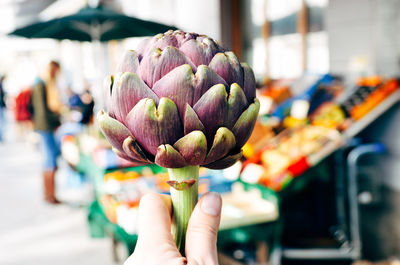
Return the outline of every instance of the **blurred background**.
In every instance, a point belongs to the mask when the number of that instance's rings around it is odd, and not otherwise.
[[[217,191],[223,195],[224,204],[218,242],[220,264],[400,264],[400,132],[399,91],[398,80],[400,73],[400,0],[207,0],[199,1],[165,0],[1,0],[0,5],[0,200],[0,264],[122,264],[135,248],[137,207],[141,196],[150,191],[168,193],[168,172],[154,165],[137,167],[115,155],[94,121],[93,116],[104,107],[103,79],[114,72],[126,49],[135,49],[144,38],[172,29],[205,34],[215,39],[254,69],[261,109],[255,130],[243,149],[244,158],[232,167],[222,170],[200,169],[200,192]],[[56,113],[59,120],[39,128],[38,101],[48,105],[45,110]],[[44,84],[51,89],[39,94]]]

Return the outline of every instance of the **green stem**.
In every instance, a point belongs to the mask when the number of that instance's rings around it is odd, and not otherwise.
[[[186,231],[191,214],[198,200],[198,186],[199,166],[189,166],[181,168],[170,168],[168,169],[170,180],[172,180],[180,182],[186,180],[194,179],[196,180],[195,184],[188,189],[184,190],[177,190],[171,186],[170,191],[172,200],[173,210],[173,220],[172,227],[171,231],[173,235],[178,249],[184,257],[185,253],[185,243]]]

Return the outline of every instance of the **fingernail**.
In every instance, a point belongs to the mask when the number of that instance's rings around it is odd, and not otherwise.
[[[203,212],[209,215],[216,216],[217,216],[220,214],[222,203],[221,198],[218,193],[212,192],[208,193],[207,193],[202,200],[201,204],[201,208]]]

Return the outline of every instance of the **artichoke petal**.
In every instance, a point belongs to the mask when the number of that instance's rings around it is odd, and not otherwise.
[[[139,67],[139,74],[142,79],[149,87],[153,87],[154,83],[156,82],[173,69],[183,64],[190,64],[195,72],[196,68],[190,60],[181,52],[176,48],[172,46],[168,46],[163,50],[158,48],[154,49],[150,52],[144,55]]]
[[[238,83],[240,87],[243,87],[243,70],[239,61],[235,54],[232,52],[226,52],[224,53],[217,53],[211,61],[209,65],[210,68],[224,79],[229,85],[233,83]]]
[[[219,51],[215,43],[212,39],[208,38],[204,38],[201,42],[197,40],[193,39],[187,41],[181,45],[179,49],[197,66],[202,65],[208,65],[214,56]]]
[[[232,131],[236,138],[236,147],[237,149],[242,147],[246,142],[250,136],[252,132],[255,125],[257,119],[260,106],[260,104],[257,98],[255,98],[253,103],[244,111],[236,122],[232,130]]]
[[[175,35],[171,34],[174,31],[168,31],[163,34],[161,33],[154,36],[148,40],[145,47],[139,46],[139,48],[141,52],[141,54],[146,55],[155,49],[165,50],[164,49],[168,46],[178,47],[178,41]]]
[[[252,102],[256,95],[256,89],[255,91],[256,83],[254,73],[247,63],[243,63],[240,65],[242,65],[244,76],[243,87],[242,87],[248,101],[248,102]]]
[[[213,162],[223,157],[228,154],[230,150],[234,148],[236,144],[236,142],[234,134],[228,129],[224,127],[220,127],[217,131],[215,135],[213,143],[211,148],[205,159],[204,164],[208,164]]]
[[[178,108],[181,117],[183,118],[185,112],[186,104],[192,105],[193,95],[193,75],[194,77],[193,71],[190,65],[185,64],[175,68],[164,76],[154,84],[153,89],[154,93],[159,97],[167,97],[173,101],[174,101]]]
[[[158,146],[155,158],[155,163],[160,166],[167,168],[180,168],[186,166],[187,164],[185,160],[180,153],[176,150],[170,145],[168,144],[164,144],[162,145]]]
[[[183,121],[184,121],[184,135],[186,135],[193,131],[198,130],[205,132],[205,130],[204,126],[200,120],[195,112],[189,104],[186,104],[186,108]]]
[[[236,161],[240,159],[242,156],[242,150],[240,150],[240,152],[235,154],[229,155],[221,159],[209,164],[202,166],[212,169],[223,169],[231,166],[236,163]]]
[[[124,153],[121,152],[117,149],[112,147],[112,151],[117,155],[122,158],[133,163],[135,165],[133,166],[138,166],[147,164],[150,162],[139,161],[130,157]]]
[[[158,48],[162,50],[169,46],[177,47],[178,46],[178,42],[176,38],[177,37],[172,34],[169,34],[173,32],[174,31],[169,31],[171,32],[167,32],[164,34],[159,34],[154,37],[156,40],[156,41],[153,47],[151,47],[151,49]]]
[[[124,54],[123,58],[117,66],[116,71],[119,72],[126,72],[137,73],[137,70],[139,66],[139,60],[137,52],[133,50],[129,50]]]
[[[133,136],[128,136],[123,142],[122,147],[126,155],[136,160],[146,162],[150,162],[146,155],[138,144]]]
[[[154,100],[146,98],[139,101],[126,117],[126,122],[127,126],[132,133],[136,140],[144,150],[153,155],[156,154],[158,146],[162,144],[172,144],[182,137],[183,131],[177,107],[173,101],[167,98],[161,98],[157,108]]]
[[[121,73],[116,76],[112,93],[112,100],[113,104],[112,108],[114,111],[115,117],[121,122],[125,123],[126,116],[137,103],[143,98],[149,98],[153,100],[158,104],[158,98],[156,94],[141,80],[137,74],[133,73],[125,72],[127,73]]]
[[[195,130],[191,132],[178,140],[173,146],[179,152],[189,165],[200,165],[204,160],[206,156],[207,152],[207,141],[205,136],[203,132]]]
[[[153,38],[149,37],[146,38],[140,42],[136,48],[136,51],[138,55],[139,62],[141,62],[142,59],[144,55],[147,51],[150,43],[152,42]]]
[[[106,110],[107,110],[110,116],[114,117],[114,113],[112,107],[112,91],[114,80],[114,76],[112,75],[110,75],[106,77],[105,78],[103,81],[103,95],[104,97]]]
[[[199,100],[193,107],[193,108],[200,120],[204,126],[206,131],[206,135],[208,143],[211,143],[218,128],[223,126],[225,118],[227,107],[227,95],[224,84],[217,84],[210,88]]]
[[[115,148],[122,153],[124,153],[124,151],[122,145],[123,141],[128,137],[132,136],[132,135],[128,128],[125,127],[122,123],[115,119],[114,119],[107,114],[104,110],[101,110],[97,115],[97,121],[100,128],[104,135],[114,148]]]
[[[228,97],[228,110],[226,122],[226,127],[232,129],[232,128],[239,117],[243,112],[248,105],[248,102],[244,93],[240,86],[236,83],[233,83],[230,88],[230,93]]]
[[[196,39],[197,36],[198,38],[198,34],[196,33],[192,33],[184,32],[180,30],[177,30],[173,32],[176,37],[176,38],[178,42],[178,47],[182,46],[185,42],[190,40],[192,39]]]
[[[209,66],[204,65],[200,65],[198,68],[193,80],[194,86],[194,93],[193,104],[198,101],[201,97],[208,89],[217,84],[222,84],[228,87],[228,86],[224,79],[208,67]]]

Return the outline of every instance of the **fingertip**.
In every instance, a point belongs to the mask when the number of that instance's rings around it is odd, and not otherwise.
[[[139,239],[143,239],[151,241],[156,237],[170,237],[171,215],[171,204],[169,198],[156,193],[148,193],[141,198],[139,206],[139,214],[138,231]]]
[[[170,196],[165,194],[159,194],[160,198],[162,199],[170,213],[171,216],[172,213],[172,201]]]
[[[170,196],[153,192],[152,192],[145,194],[140,200],[139,207],[142,208],[154,208],[159,207],[163,208],[166,207],[169,211],[171,214],[171,210],[172,204]]]
[[[200,207],[201,209],[205,214],[210,215],[216,217],[220,215],[221,213],[222,203],[222,199],[220,195],[218,193],[214,192],[210,192],[203,195],[203,196],[200,201]]]
[[[160,200],[160,195],[154,192],[150,192],[141,197],[140,202],[140,206],[143,207],[146,205],[147,206],[148,204],[152,204],[152,202],[155,202]]]

